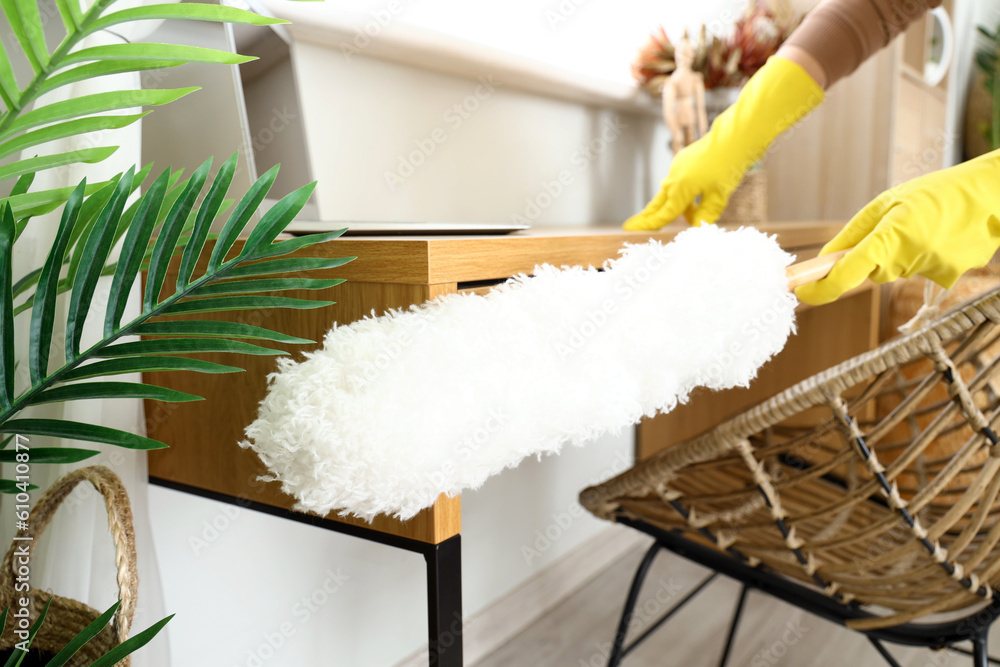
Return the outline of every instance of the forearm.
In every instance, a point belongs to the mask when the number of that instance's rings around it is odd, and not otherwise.
[[[824,89],[853,72],[868,58],[880,49],[888,45],[890,41],[928,10],[941,4],[941,0],[823,0],[803,21],[781,48],[777,55],[800,64]]]

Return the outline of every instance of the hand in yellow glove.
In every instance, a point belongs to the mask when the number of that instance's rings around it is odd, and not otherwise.
[[[774,139],[821,103],[824,97],[823,90],[798,63],[774,56],[746,84],[736,103],[717,118],[706,135],[677,154],[659,193],[643,211],[629,219],[624,225],[625,230],[655,230],[667,225],[684,213],[689,223],[695,225],[714,222],[725,208],[732,192],[738,186],[747,170],[762,157]],[[695,205],[698,194],[702,199]]]
[[[1000,151],[993,152],[951,168],[924,175],[885,192],[865,207],[822,249],[821,254],[850,249],[835,265],[826,279],[796,288],[796,294],[801,301],[816,305],[833,301],[868,278],[876,282],[889,282],[901,277],[923,276],[949,289],[965,271],[987,265],[1000,244]]]

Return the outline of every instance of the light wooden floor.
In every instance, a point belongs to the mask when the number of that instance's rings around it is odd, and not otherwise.
[[[474,667],[604,667],[611,639],[620,615],[628,585],[646,548],[637,550],[587,584],[533,626],[478,663]],[[759,593],[750,593],[730,659],[729,667],[804,667],[819,666],[878,667],[886,664],[864,637]],[[739,587],[735,582],[719,577],[685,608],[652,635],[623,661],[622,667],[713,667],[718,664]],[[637,626],[632,628],[629,637],[635,637],[703,579],[708,571],[668,552],[661,552],[647,577],[636,611]],[[971,658],[950,652],[935,653],[928,650],[890,646],[890,650],[903,667],[970,667]],[[1000,624],[995,625],[991,640],[991,655],[1000,655]]]

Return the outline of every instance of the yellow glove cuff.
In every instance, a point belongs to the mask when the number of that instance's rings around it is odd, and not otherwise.
[[[720,115],[713,124],[709,136],[737,157],[730,174],[725,175],[731,182],[723,186],[728,195],[737,186],[749,168],[762,158],[774,140],[822,103],[825,98],[825,91],[798,63],[772,55],[767,62],[745,85],[736,103]]]

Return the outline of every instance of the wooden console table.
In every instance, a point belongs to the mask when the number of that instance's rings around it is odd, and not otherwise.
[[[359,519],[315,516],[291,511],[294,499],[282,493],[277,483],[260,483],[256,477],[267,472],[256,455],[237,446],[265,394],[267,374],[274,369],[274,357],[205,354],[203,358],[248,369],[245,373],[222,375],[146,373],[147,382],[207,397],[206,401],[170,404],[146,403],[148,436],[167,442],[171,448],[149,453],[149,472],[151,482],[422,553],[427,561],[430,664],[453,666],[462,665],[461,618],[460,498],[441,497],[436,504],[405,523],[382,515],[369,524]],[[356,256],[357,260],[327,273],[348,281],[323,292],[283,293],[291,296],[337,301],[332,307],[310,310],[268,310],[225,313],[217,317],[263,326],[319,342],[335,321],[344,324],[394,308],[403,308],[451,292],[484,292],[513,275],[531,272],[537,264],[600,266],[627,242],[638,243],[650,238],[668,241],[680,231],[679,225],[658,233],[626,233],[616,226],[537,228],[504,236],[421,236],[343,237],[303,253],[333,257]],[[807,310],[800,319],[799,334],[780,357],[765,368],[752,391],[701,397],[671,414],[647,421],[639,429],[637,455],[644,456],[684,435],[706,429],[741,406],[870,347],[875,318],[875,290],[862,290],[831,306]],[[777,234],[782,246],[806,259],[841,228],[832,223],[776,223],[759,226],[762,231]],[[286,348],[295,355],[310,346],[290,346]],[[844,331],[857,325],[861,333]]]

